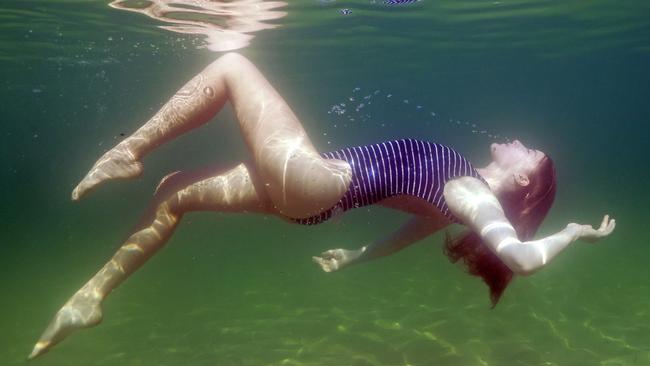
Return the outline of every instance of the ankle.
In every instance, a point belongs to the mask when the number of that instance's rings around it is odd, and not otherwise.
[[[132,137],[128,137],[117,145],[115,146],[114,150],[118,150],[123,153],[127,157],[137,162],[141,158],[144,153],[141,151],[143,150],[141,141],[139,144],[138,139]]]
[[[104,293],[99,286],[95,284],[93,280],[89,282],[74,294],[73,298],[82,298],[89,301],[100,303],[102,302],[105,296]]]

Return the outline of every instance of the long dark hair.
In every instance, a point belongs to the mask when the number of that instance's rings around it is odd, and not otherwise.
[[[515,229],[520,240],[525,241],[532,238],[550,209],[555,197],[556,189],[556,179],[553,161],[547,155],[538,165],[535,173],[531,175],[529,184],[514,192],[504,192],[498,198],[506,216]],[[469,274],[480,277],[489,287],[492,306],[493,309],[513,277],[513,273],[483,242],[480,236],[472,231],[467,231],[453,238],[447,233],[443,250],[453,264],[462,258]]]

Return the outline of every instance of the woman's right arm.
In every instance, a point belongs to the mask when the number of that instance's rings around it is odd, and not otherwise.
[[[447,182],[444,188],[444,196],[450,211],[478,234],[493,252],[514,272],[520,275],[529,275],[539,270],[571,243],[579,239],[592,242],[608,235],[612,232],[615,226],[615,220],[610,220],[607,214],[598,230],[594,229],[589,225],[583,225],[572,223],[568,224],[566,228],[554,234],[541,239],[522,242],[517,238],[516,231],[506,217],[498,200],[487,186],[478,179],[471,177],[463,177]]]

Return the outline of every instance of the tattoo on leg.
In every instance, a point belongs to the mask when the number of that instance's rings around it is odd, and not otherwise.
[[[140,176],[143,170],[141,159],[154,148],[206,122],[220,109],[224,102],[223,100],[219,101],[213,87],[209,85],[208,80],[203,73],[199,73],[187,83],[146,123],[132,135],[128,137],[102,156],[94,165],[73,191],[72,200],[78,200],[86,193],[105,181],[116,179],[131,179]]]

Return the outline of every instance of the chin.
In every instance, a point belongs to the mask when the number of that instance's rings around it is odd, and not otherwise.
[[[490,156],[492,160],[494,160],[496,151],[497,151],[498,145],[499,144],[493,143],[491,144],[490,145]]]

